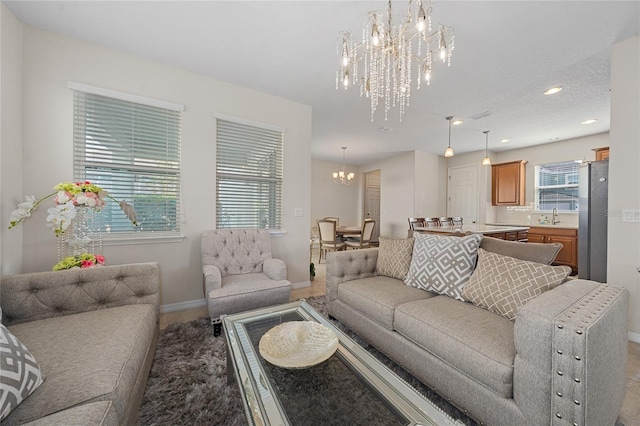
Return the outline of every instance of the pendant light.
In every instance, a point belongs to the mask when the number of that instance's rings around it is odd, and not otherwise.
[[[491,162],[489,157],[488,156],[488,135],[490,131],[489,130],[482,132],[486,135],[485,148],[485,156],[482,162],[482,165],[487,166],[491,165]]]
[[[448,128],[449,126],[449,141],[448,148],[445,150],[444,157],[452,157],[454,156],[454,152],[452,148],[451,147],[451,127],[453,116],[447,116],[446,119],[449,123]]]

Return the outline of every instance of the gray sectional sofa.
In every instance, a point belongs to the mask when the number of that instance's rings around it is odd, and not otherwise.
[[[327,258],[327,287],[328,313],[359,334],[378,349],[477,421],[486,425],[614,425],[625,394],[625,375],[628,338],[627,332],[628,290],[619,287],[585,280],[569,280],[529,301],[518,309],[516,319],[510,320],[473,304],[406,285],[402,280],[377,274],[379,248],[330,253]],[[535,244],[505,242],[484,237],[479,248],[521,259],[540,262],[541,250],[550,250]]]
[[[45,377],[44,382],[2,421],[2,425],[114,425],[135,424],[156,347],[159,327],[159,269],[156,263],[136,264],[3,276],[0,289],[3,325],[31,352]]]

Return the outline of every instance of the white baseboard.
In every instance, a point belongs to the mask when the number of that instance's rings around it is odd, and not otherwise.
[[[311,282],[309,281],[304,281],[302,282],[292,283],[292,289],[297,289],[309,287],[311,286]]]
[[[204,298],[203,299],[181,302],[163,305],[160,306],[160,313],[166,313],[179,311],[197,308],[204,306],[206,306],[206,302]]]
[[[640,333],[637,333],[629,331],[628,333],[629,339],[630,340],[637,343],[640,343]]]

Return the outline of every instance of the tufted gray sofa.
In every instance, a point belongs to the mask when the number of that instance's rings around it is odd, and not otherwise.
[[[3,324],[28,348],[38,362],[45,376],[45,382],[28,397],[3,421],[3,425],[118,425],[135,423],[156,347],[159,315],[159,269],[156,263],[134,264],[3,276],[0,286],[0,297]]]
[[[287,279],[287,269],[284,261],[272,258],[269,231],[264,229],[220,229],[205,231],[201,237],[201,249],[203,269],[203,288],[210,318],[214,326],[214,336],[221,334],[221,323],[220,316],[288,302],[290,298],[291,284]]]
[[[626,391],[627,321],[629,294],[627,289],[585,280],[571,280],[531,300],[518,310],[516,320],[512,321],[466,302],[405,285],[401,280],[375,274],[379,248],[329,253],[327,257],[327,298],[329,315],[341,321],[434,390],[483,425],[614,425]],[[517,243],[521,258],[528,261],[526,251],[539,247],[531,244]],[[495,240],[487,250],[514,249]]]

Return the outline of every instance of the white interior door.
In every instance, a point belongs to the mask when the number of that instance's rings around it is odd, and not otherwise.
[[[448,216],[462,216],[464,225],[475,224],[478,220],[478,202],[479,198],[478,187],[478,165],[470,166],[450,168],[448,174],[448,201],[447,212]]]
[[[365,174],[365,193],[364,214],[365,218],[370,218],[376,220],[376,225],[372,237],[372,241],[378,241],[380,230],[380,171],[376,170]]]

